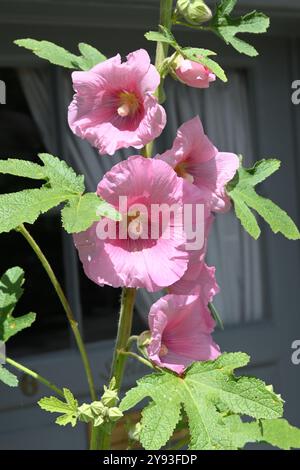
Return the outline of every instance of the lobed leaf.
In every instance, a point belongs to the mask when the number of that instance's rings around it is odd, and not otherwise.
[[[248,169],[240,167],[234,178],[227,186],[227,192],[233,201],[236,214],[245,230],[255,239],[259,237],[261,232],[255,217],[251,210],[253,209],[267,222],[274,233],[280,233],[290,240],[297,240],[300,236],[299,231],[293,220],[289,217],[287,213],[270,200],[256,193],[255,186],[263,181],[280,168],[280,161],[274,159],[266,160],[265,159],[256,163],[253,167]]]
[[[13,312],[16,305],[23,293],[23,289],[22,286],[24,282],[24,271],[17,266],[6,271],[0,279],[0,341],[7,342],[12,337],[24,329],[30,327],[33,322],[35,321],[36,315],[35,313],[29,313],[25,315],[17,317],[13,317]]]
[[[106,58],[102,53],[92,46],[81,42],[78,46],[81,55],[78,56],[51,42],[43,40],[37,40],[28,38],[16,40],[13,42],[20,47],[23,47],[29,50],[39,57],[46,60],[55,65],[56,65],[71,69],[77,69],[88,70],[99,63],[103,62]]]
[[[29,178],[45,180],[45,184],[39,189],[32,189],[8,194],[0,195],[0,232],[9,232],[24,223],[34,223],[39,215],[62,203],[67,202],[67,206],[62,210],[62,217],[63,225],[67,232],[76,233],[87,229],[102,216],[116,220],[120,220],[120,214],[110,205],[92,193],[83,194],[85,189],[84,176],[76,174],[74,170],[57,157],[46,153],[42,153],[38,155],[43,164],[41,165],[16,159],[9,159],[5,161],[0,161],[0,172]]]
[[[236,0],[222,0],[219,4],[210,26],[225,42],[235,48],[239,52],[252,57],[257,56],[258,52],[253,46],[237,36],[240,33],[247,33],[258,34],[265,33],[269,27],[270,21],[268,17],[262,13],[255,11],[250,12],[243,16],[237,17],[231,17],[230,15],[236,4]]]
[[[139,380],[136,387],[127,392],[119,407],[123,411],[128,410],[144,399],[148,397],[152,400],[142,413],[140,440],[143,446],[148,450],[157,449],[165,444],[170,438],[179,420],[182,406],[187,414],[191,439],[189,448],[194,450],[225,449],[234,449],[238,448],[235,432],[225,419],[228,414],[236,414],[247,415],[258,419],[267,418],[277,418],[282,416],[282,400],[268,387],[259,379],[244,377],[236,378],[233,374],[234,369],[242,367],[248,363],[249,357],[242,353],[224,354],[214,361],[198,362],[188,368],[183,378],[167,371],[157,374],[148,375]]]

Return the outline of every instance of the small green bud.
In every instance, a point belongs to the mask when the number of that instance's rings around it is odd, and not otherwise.
[[[118,401],[118,395],[116,390],[111,390],[106,388],[106,389],[101,399],[102,403],[106,406],[108,407],[115,406]]]
[[[151,340],[151,333],[148,329],[147,331],[142,332],[139,336],[137,340],[137,344],[138,348],[144,348],[148,346],[150,344]]]
[[[104,418],[102,416],[98,416],[94,421],[94,427],[96,427],[102,425],[104,422]]]
[[[90,406],[92,411],[93,411],[94,415],[104,415],[105,413],[105,408],[104,404],[100,401],[93,401]]]
[[[94,419],[94,415],[90,405],[86,404],[82,404],[78,409],[78,418],[82,421],[87,423],[93,420]]]
[[[112,420],[113,422],[119,420],[123,415],[123,414],[120,409],[116,407],[113,407],[108,409],[108,416],[111,422]]]
[[[181,15],[189,24],[193,25],[197,25],[201,23],[209,21],[212,17],[212,13],[210,9],[203,0],[178,0],[176,6],[175,15]]]

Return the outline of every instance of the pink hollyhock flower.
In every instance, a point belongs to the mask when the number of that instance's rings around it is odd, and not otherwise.
[[[75,244],[87,276],[99,285],[107,284],[116,287],[124,286],[137,288],[142,287],[150,291],[157,291],[178,281],[186,270],[191,253],[200,255],[202,245],[198,250],[190,251],[186,247],[190,237],[184,223],[183,208],[186,203],[192,206],[203,203],[202,192],[195,186],[178,177],[172,168],[162,160],[146,159],[140,156],[133,156],[111,168],[98,185],[97,194],[120,211],[123,216],[121,223],[104,218],[86,231],[74,236]],[[201,230],[200,223],[205,224],[209,217],[209,208],[204,211],[205,220],[198,221],[197,231]],[[155,208],[164,204],[161,216],[157,218]],[[120,197],[127,197],[126,204],[120,207]],[[174,213],[167,209],[175,207]],[[105,235],[109,227],[108,237]]]
[[[168,292],[171,294],[199,295],[204,303],[206,305],[213,300],[214,296],[219,293],[219,287],[216,281],[215,274],[215,267],[210,267],[205,263],[198,260],[198,262],[189,263],[188,267],[182,278],[171,286],[168,287]]]
[[[168,287],[168,292],[172,294],[199,295],[206,306],[210,302],[211,302],[213,298],[220,290],[215,278],[215,267],[208,267],[205,263],[205,257],[207,249],[208,237],[214,218],[212,215],[206,220],[204,244],[202,250],[197,252],[191,253],[187,269],[182,277],[174,284]]]
[[[215,212],[227,212],[230,208],[230,199],[226,193],[226,185],[234,176],[239,166],[239,160],[236,154],[230,153],[219,152],[215,146],[213,145],[204,132],[202,124],[198,116],[197,116],[182,125],[178,130],[172,148],[164,153],[155,157],[168,163],[174,168],[178,175],[188,180],[206,192],[207,201],[210,201],[211,210]]]
[[[163,107],[159,105],[153,94],[160,82],[160,77],[155,67],[150,64],[150,57],[145,50],[141,49],[129,54],[126,62],[122,62],[119,54],[97,65],[88,71],[73,72],[72,76],[74,89],[76,93],[72,102],[69,107],[68,119],[70,127],[77,136],[87,140],[98,149],[100,154],[114,154],[117,149],[131,147],[140,148],[160,135],[166,124],[166,115]]]
[[[199,88],[208,88],[211,82],[215,82],[216,78],[215,74],[210,71],[207,67],[199,63],[186,59],[181,56],[177,61],[175,71],[176,76],[180,81],[189,86]]]
[[[187,367],[194,361],[201,361],[212,360],[216,358],[220,355],[220,351],[219,347],[213,340],[211,334],[215,326],[215,322],[212,318],[208,309],[203,303],[199,296],[167,295],[160,299],[151,307],[149,315],[149,326],[151,333],[150,345],[147,348],[149,358],[156,364],[161,367],[170,369],[181,375]]]

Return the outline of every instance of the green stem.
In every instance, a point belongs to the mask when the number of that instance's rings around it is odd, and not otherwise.
[[[119,352],[126,349],[131,332],[132,326],[133,311],[136,293],[136,290],[132,288],[123,288],[122,292],[120,313],[119,320],[118,330],[114,353],[113,361],[111,371],[111,379],[114,377],[116,381],[116,388],[119,393],[121,386],[122,380],[124,372],[124,368],[126,360],[126,357]]]
[[[8,357],[5,357],[5,362],[9,364],[13,367],[19,370],[32,377],[44,385],[51,389],[58,395],[64,398],[64,394],[62,390],[57,387],[52,383],[45,378],[38,374],[37,372],[33,371],[25,366]]]
[[[131,357],[137,360],[148,367],[149,367],[153,369],[155,368],[151,363],[151,362],[135,353],[134,352],[121,350],[120,352],[119,350],[119,355],[122,355],[126,357]]]
[[[97,396],[93,377],[90,364],[85,346],[82,339],[78,326],[69,303],[58,280],[55,275],[47,259],[36,242],[27,230],[23,224],[16,229],[22,234],[36,254],[49,277],[52,284],[61,302],[74,335],[82,360],[86,374],[91,397],[93,401],[97,400]]]
[[[112,424],[108,423],[107,424],[97,427],[92,427],[91,433],[90,450],[110,450],[111,435],[113,427]]]
[[[129,337],[126,348],[126,351],[130,351],[133,344],[136,343],[139,337],[138,335],[133,335]]]
[[[116,382],[116,388],[119,394],[122,382],[126,360],[126,356],[120,354],[120,350],[126,350],[131,333],[132,325],[133,311],[136,293],[136,290],[132,288],[123,288],[122,292],[121,301],[118,330],[113,357],[110,379],[115,378]],[[92,428],[90,450],[107,450],[110,446],[111,435],[113,428],[112,424],[109,429],[102,426]]]
[[[131,332],[134,303],[136,294],[135,289],[129,288],[124,288],[122,292],[120,313],[117,337],[114,353],[111,374],[111,378],[115,376],[116,382],[116,387],[119,393],[121,387],[125,364],[127,358],[125,352]],[[110,447],[110,439],[113,427],[111,429],[107,438],[107,431],[101,426],[92,429],[91,444],[91,449],[105,449]],[[172,22],[172,16],[173,0],[160,0],[160,13],[159,24],[171,30]],[[167,56],[168,52],[168,45],[163,43],[158,42],[156,52],[155,65],[157,69]],[[147,158],[151,157],[153,146],[153,142],[151,142],[142,149],[141,154]],[[160,102],[164,101],[163,80],[161,82],[156,93]]]
[[[173,0],[160,0],[160,11],[159,24],[165,27],[170,30],[172,26],[172,18]],[[163,61],[167,58],[169,47],[167,43],[157,42],[156,54],[155,65],[158,70]],[[163,87],[164,81],[162,78],[157,91],[157,94],[159,102],[163,102],[165,98]]]

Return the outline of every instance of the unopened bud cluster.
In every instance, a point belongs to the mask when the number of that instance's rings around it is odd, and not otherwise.
[[[123,415],[120,409],[116,406],[118,402],[118,395],[116,390],[114,389],[115,385],[115,381],[113,379],[108,387],[104,386],[104,393],[100,401],[95,401],[90,404],[85,404],[81,405],[78,409],[78,418],[82,421],[87,423],[92,422],[95,427],[99,426],[105,423],[114,422],[120,419]]]

